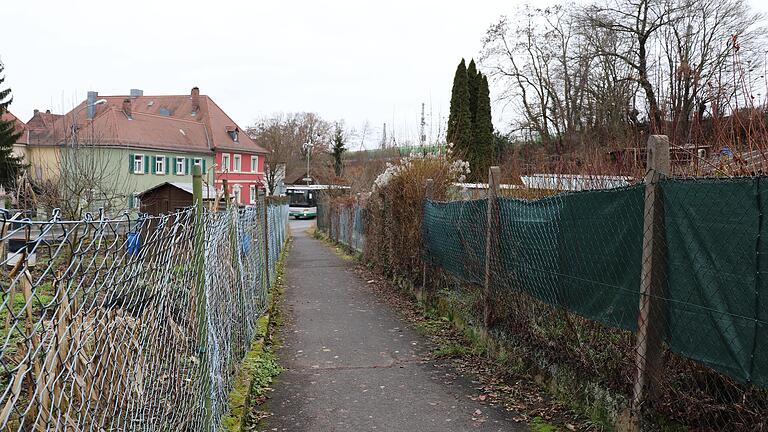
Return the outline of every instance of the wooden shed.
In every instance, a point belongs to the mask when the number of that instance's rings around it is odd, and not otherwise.
[[[146,190],[138,195],[140,202],[140,212],[152,215],[166,214],[177,211],[190,206],[193,204],[193,187],[192,183],[166,182]],[[216,197],[216,192],[214,187],[209,186],[207,187],[203,186],[203,201],[213,201]]]

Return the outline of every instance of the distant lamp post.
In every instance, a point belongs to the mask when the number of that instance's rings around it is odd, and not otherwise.
[[[74,112],[73,117],[73,122],[72,126],[73,138],[73,145],[78,144],[77,127],[77,114],[84,109],[93,107],[107,103],[107,99],[98,99],[94,103],[85,105],[79,109]],[[92,136],[93,138],[93,119],[91,119]]]
[[[307,155],[307,165],[306,176],[304,179],[306,182],[308,186],[311,180],[310,173],[310,156],[311,150],[314,146],[311,142],[303,143],[303,147]]]

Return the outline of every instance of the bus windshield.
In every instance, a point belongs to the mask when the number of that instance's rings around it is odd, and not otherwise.
[[[290,198],[290,207],[316,207],[316,202],[315,191],[309,190],[288,189],[287,192]]]

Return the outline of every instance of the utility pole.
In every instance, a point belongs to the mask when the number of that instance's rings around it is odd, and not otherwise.
[[[310,180],[310,155],[313,145],[310,137],[310,141],[304,144],[304,148],[306,152],[307,158],[307,163],[306,176],[304,180],[306,181],[307,185],[308,186],[309,186]]]
[[[422,103],[421,113],[420,132],[420,144],[423,148],[426,144],[426,135],[425,128],[426,124],[425,117],[425,103]]]
[[[387,130],[386,123],[384,123],[383,126],[383,130],[381,142],[380,147],[381,149],[385,149],[387,146]]]

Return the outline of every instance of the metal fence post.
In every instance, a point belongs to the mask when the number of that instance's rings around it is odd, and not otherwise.
[[[484,312],[483,316],[484,322],[484,327],[487,331],[493,324],[494,316],[491,296],[493,279],[492,281],[492,275],[495,270],[493,263],[493,254],[498,252],[499,215],[498,202],[499,181],[501,173],[498,166],[489,167],[488,178],[488,194],[487,215],[486,238],[485,263],[483,294]]]
[[[640,299],[637,325],[635,355],[636,376],[633,391],[630,430],[640,431],[641,408],[647,396],[649,380],[660,367],[664,329],[663,315],[665,242],[664,233],[663,205],[659,181],[670,174],[669,139],[662,135],[650,135],[647,144],[647,171],[645,177],[645,190],[642,257],[640,285]]]
[[[262,204],[264,211],[264,216],[263,220],[264,228],[264,241],[265,263],[265,277],[267,290],[271,289],[270,280],[270,255],[269,228],[269,206],[265,194],[262,190],[259,190],[258,195],[258,202]]]
[[[198,350],[200,363],[202,395],[204,402],[204,417],[203,422],[205,431],[210,431],[211,417],[210,377],[208,368],[206,298],[205,281],[205,241],[202,174],[200,166],[193,166],[193,200],[195,207],[194,256],[197,273],[196,288],[196,306],[198,321]]]
[[[427,262],[425,258],[424,234],[422,231],[422,257],[423,263],[422,286],[422,291],[425,292],[426,291],[427,277]],[[425,186],[425,205],[427,200],[433,200],[433,195],[434,183],[433,179],[427,179]],[[424,224],[421,225],[424,226]]]

